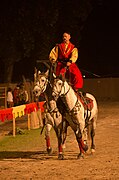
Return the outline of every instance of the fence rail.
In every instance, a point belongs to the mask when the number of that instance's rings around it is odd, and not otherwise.
[[[96,99],[101,100],[119,100],[119,78],[97,78],[93,79],[84,79],[84,85],[83,90],[86,92],[93,93],[91,94],[95,95]]]

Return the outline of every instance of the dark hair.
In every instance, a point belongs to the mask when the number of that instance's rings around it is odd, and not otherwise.
[[[7,91],[8,92],[12,91],[12,88],[9,87]]]
[[[68,31],[64,31],[63,35],[65,33],[66,33],[70,35],[72,34]]]

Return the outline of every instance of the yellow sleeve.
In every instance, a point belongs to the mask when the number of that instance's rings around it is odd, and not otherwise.
[[[49,59],[51,63],[54,62],[56,62],[58,58],[58,46],[55,46],[51,51],[49,55]]]
[[[72,52],[70,60],[72,60],[73,64],[74,63],[77,61],[78,57],[78,49],[76,48],[75,47],[72,51]]]

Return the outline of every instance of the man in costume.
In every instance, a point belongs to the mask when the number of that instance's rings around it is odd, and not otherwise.
[[[68,80],[75,91],[82,88],[83,86],[83,80],[82,75],[80,71],[75,62],[77,61],[78,57],[78,49],[70,42],[71,36],[69,32],[65,32],[63,35],[63,42],[59,44],[56,45],[51,51],[49,55],[49,59],[52,64],[56,63],[57,61],[56,72],[56,76],[60,75],[61,74]]]

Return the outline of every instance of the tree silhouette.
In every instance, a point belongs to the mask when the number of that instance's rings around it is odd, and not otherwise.
[[[92,0],[86,1],[88,0],[67,0],[63,1],[55,0],[44,1],[36,0],[28,0],[30,1],[22,0],[24,1],[18,0],[6,0],[1,3],[0,10],[0,59],[1,63],[0,63],[4,70],[4,77],[3,82],[11,82],[12,80],[14,64],[19,61],[24,61],[25,58],[35,62],[38,59],[47,59],[50,50],[53,46],[59,39],[62,32],[67,28],[75,34],[74,41],[78,44],[79,39],[76,38],[80,36],[80,30],[82,29],[85,22],[88,16],[92,10],[93,6]],[[28,63],[29,66],[29,60]]]

